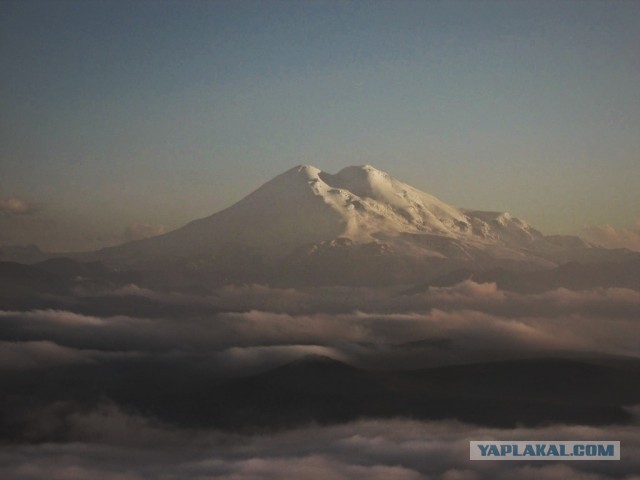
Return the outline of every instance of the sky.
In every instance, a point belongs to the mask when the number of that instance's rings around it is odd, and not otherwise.
[[[413,2],[409,1],[63,1],[1,0],[0,13],[0,245],[33,243],[47,250],[87,250],[167,231],[231,205],[265,182],[297,164],[311,164],[333,174],[347,165],[370,164],[451,204],[472,209],[508,211],[547,233],[585,234],[615,241],[640,241],[640,2],[536,1]]]

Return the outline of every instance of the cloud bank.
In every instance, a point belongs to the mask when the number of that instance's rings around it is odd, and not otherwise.
[[[567,425],[506,429],[479,427],[457,421],[422,421],[398,418],[356,421],[333,426],[312,424],[257,432],[216,430],[197,422],[174,422],[130,405],[156,405],[155,392],[176,396],[169,405],[191,405],[179,393],[186,384],[197,394],[200,382],[215,392],[216,382],[261,372],[308,355],[322,355],[369,370],[402,370],[512,359],[600,356],[616,362],[640,357],[640,291],[622,288],[600,288],[582,291],[557,289],[535,295],[501,291],[495,284],[466,281],[452,287],[432,287],[412,293],[386,288],[275,288],[262,285],[227,286],[203,295],[146,289],[136,286],[87,288],[70,295],[42,297],[39,308],[0,311],[0,381],[17,389],[0,398],[7,441],[0,452],[0,477],[10,479],[185,479],[264,480],[284,478],[327,479],[538,479],[637,480],[640,470],[639,406],[627,408],[636,418],[635,424],[602,426]],[[624,460],[617,462],[469,462],[469,441],[473,439],[621,440]],[[19,388],[30,377],[47,383],[43,398],[29,398],[30,386]],[[123,402],[101,396],[101,385],[108,385]],[[22,408],[28,408],[23,423],[15,423]],[[55,392],[78,391],[77,396],[61,397]],[[91,394],[100,400],[98,404],[85,401]]]
[[[585,236],[592,242],[608,248],[627,248],[633,250],[640,251],[640,219],[637,219],[635,225],[626,227],[616,228],[608,224],[598,226],[588,227],[584,229]]]
[[[71,422],[79,440],[73,443],[11,446],[0,451],[0,475],[5,479],[26,480],[45,478],[62,479],[81,478],[85,480],[101,479],[116,480],[168,479],[273,480],[285,478],[336,479],[452,480],[457,479],[482,480],[486,479],[545,480],[567,479],[604,480],[614,479],[635,480],[640,472],[640,431],[638,425],[611,427],[561,426],[507,429],[480,428],[454,421],[426,422],[407,420],[371,420],[326,427],[312,425],[267,435],[241,435],[210,430],[195,431],[169,428],[125,413],[113,407],[73,416]],[[469,440],[620,440],[624,458],[618,462],[470,462],[469,457]]]
[[[542,294],[528,295],[501,291],[493,284],[482,284],[466,281],[454,287],[431,288],[419,294],[405,295],[385,289],[358,289],[326,288],[314,290],[278,289],[255,285],[222,288],[207,296],[157,292],[132,286],[117,289],[102,296],[88,296],[67,300],[65,308],[24,311],[0,311],[0,340],[7,342],[47,342],[91,356],[100,351],[134,352],[147,355],[193,354],[209,358],[212,365],[231,371],[270,366],[310,353],[325,355],[367,368],[412,368],[512,358],[523,358],[588,353],[640,356],[636,339],[640,337],[640,292],[621,288],[603,288],[586,291],[553,290]],[[3,368],[17,365],[14,357]],[[147,314],[143,317],[132,316],[142,310]]]

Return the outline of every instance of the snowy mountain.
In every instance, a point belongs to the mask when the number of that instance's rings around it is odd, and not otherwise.
[[[166,234],[102,250],[97,253],[100,259],[111,263],[129,265],[154,264],[161,262],[188,263],[194,268],[217,267],[219,271],[269,269],[278,264],[280,268],[302,272],[325,268],[338,273],[347,263],[358,270],[361,262],[379,265],[379,269],[396,268],[448,270],[462,266],[505,266],[523,268],[551,268],[561,261],[578,260],[595,252],[594,247],[576,237],[546,237],[523,221],[503,212],[470,211],[454,207],[371,166],[350,166],[333,175],[312,166],[297,166],[271,180],[231,207]]]

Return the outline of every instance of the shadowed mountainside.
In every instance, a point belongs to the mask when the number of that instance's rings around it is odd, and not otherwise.
[[[79,365],[36,370],[26,376],[19,372],[2,372],[2,429],[4,440],[39,441],[62,439],[73,434],[65,416],[71,412],[88,411],[106,402],[111,402],[123,409],[167,423],[195,428],[212,427],[234,430],[247,430],[290,427],[311,422],[338,423],[363,418],[403,417],[425,419],[456,419],[481,425],[512,427],[518,424],[540,425],[554,422],[591,425],[629,422],[632,416],[624,407],[640,403],[640,363],[637,359],[619,358],[596,358],[576,360],[548,359],[509,361],[444,367],[413,371],[384,372],[363,370],[325,357],[312,356],[260,373],[232,379],[215,378],[203,365],[156,363],[147,361],[93,365]]]

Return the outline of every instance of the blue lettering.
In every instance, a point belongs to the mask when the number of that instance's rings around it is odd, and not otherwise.
[[[500,452],[501,456],[505,456],[508,454],[512,453],[512,445],[508,445],[508,444],[506,445],[501,445]]]
[[[614,456],[614,446],[615,445],[612,444],[608,445],[598,445],[598,456]]]

